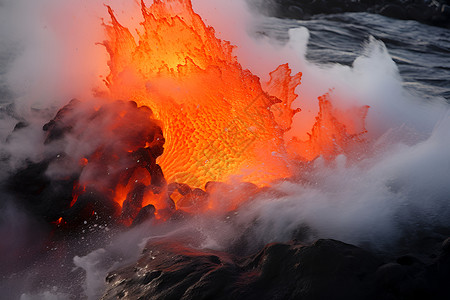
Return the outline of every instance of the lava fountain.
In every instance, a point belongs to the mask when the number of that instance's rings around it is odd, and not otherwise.
[[[127,99],[150,108],[154,114],[154,118],[161,121],[165,140],[165,151],[157,160],[169,182],[179,182],[195,188],[201,188],[211,181],[227,181],[234,178],[260,186],[267,186],[273,181],[292,176],[298,163],[313,160],[319,156],[330,158],[347,151],[356,144],[363,144],[364,120],[368,107],[362,107],[343,112],[333,108],[330,94],[319,98],[320,110],[308,141],[302,141],[296,138],[286,142],[285,133],[290,130],[293,116],[301,109],[292,109],[291,105],[297,97],[295,90],[300,85],[301,73],[293,74],[287,64],[282,65],[270,74],[270,81],[261,83],[259,78],[241,66],[233,52],[234,45],[216,38],[214,29],[206,25],[198,14],[194,12],[190,0],[170,0],[166,1],[155,1],[148,8],[142,0],[141,7],[143,18],[137,39],[116,18],[112,8],[108,7],[112,22],[105,26],[108,38],[103,44],[109,53],[110,59],[108,63],[110,72],[105,81],[109,91],[108,99]],[[117,186],[116,201],[121,204],[132,187],[123,184]]]

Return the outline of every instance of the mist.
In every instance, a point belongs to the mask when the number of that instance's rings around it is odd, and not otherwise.
[[[367,151],[357,159],[341,155],[331,162],[318,158],[291,178],[273,185],[268,192],[259,194],[230,215],[218,213],[200,215],[188,220],[159,225],[148,222],[130,230],[108,231],[106,226],[86,234],[74,236],[70,242],[74,246],[63,260],[68,264],[58,272],[69,273],[53,282],[55,286],[69,284],[71,272],[82,276],[81,284],[70,288],[30,287],[23,283],[15,283],[14,292],[22,295],[21,299],[63,299],[70,292],[82,290],[88,298],[95,299],[101,294],[106,274],[111,270],[136,259],[147,239],[164,236],[180,237],[192,235],[191,245],[200,248],[233,251],[242,246],[245,255],[270,242],[286,242],[294,238],[307,242],[320,238],[333,238],[382,252],[397,249],[404,238],[450,226],[449,184],[450,166],[450,119],[449,106],[443,98],[426,99],[418,93],[412,93],[403,87],[401,75],[384,44],[372,37],[362,40],[358,56],[351,66],[313,63],[307,60],[309,33],[305,27],[290,29],[287,43],[254,33],[263,21],[270,24],[271,19],[260,15],[245,2],[240,0],[226,2],[197,0],[192,2],[195,10],[207,24],[214,27],[218,37],[238,46],[235,53],[242,65],[266,82],[269,73],[279,65],[288,62],[294,73],[302,72],[302,82],[295,92],[299,95],[293,106],[303,110],[295,116],[292,128],[286,135],[286,139],[296,136],[306,138],[305,134],[314,124],[318,109],[317,98],[328,92],[335,106],[342,109],[366,105],[370,106],[366,122]],[[141,15],[138,1],[70,1],[42,0],[38,1],[2,0],[0,4],[0,139],[0,180],[31,162],[36,162],[59,151],[58,145],[41,146],[45,138],[42,126],[56,115],[57,110],[74,98],[85,99],[101,98],[106,88],[103,80],[108,74],[108,57],[104,47],[99,45],[105,38],[102,22],[109,23],[105,3],[113,8],[120,22],[131,29],[138,28]],[[48,226],[36,218],[11,195],[2,191],[0,207],[0,240],[10,242],[1,244],[1,264],[16,270],[15,262],[22,259],[20,250],[44,243],[49,232]],[[92,137],[87,134],[80,140],[69,140],[69,145],[76,145],[66,151],[77,161],[92,147]],[[53,272],[51,255],[40,264],[28,267],[40,277]],[[17,122],[26,122],[28,126],[12,133]],[[54,167],[50,176],[61,176],[62,169]],[[15,277],[0,285],[2,289],[19,279]],[[106,232],[107,236],[91,242]],[[230,14],[234,19],[230,27]],[[88,130],[81,126],[80,132]]]

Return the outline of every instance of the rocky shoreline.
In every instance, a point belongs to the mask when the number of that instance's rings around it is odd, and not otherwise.
[[[450,0],[384,0],[380,1],[370,0],[263,0],[258,3],[263,6],[268,7],[271,15],[276,17],[283,18],[302,19],[306,20],[320,14],[333,14],[349,12],[365,12],[383,15],[392,18],[406,20],[414,20],[422,23],[446,28],[450,28]]]

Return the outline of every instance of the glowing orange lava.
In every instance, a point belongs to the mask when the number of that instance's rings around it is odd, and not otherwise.
[[[286,162],[279,157],[285,157],[283,134],[286,126],[292,116],[281,115],[280,127],[271,109],[281,101],[263,91],[258,77],[243,69],[232,52],[233,47],[228,43],[215,38],[213,28],[206,26],[198,15],[193,12],[190,1],[164,1],[157,1],[148,8],[142,2],[143,24],[144,31],[139,34],[139,42],[136,42],[130,32],[119,24],[110,10],[113,22],[107,29],[110,39],[105,44],[111,57],[110,63],[111,73],[106,80],[113,98],[131,99],[142,105],[147,105],[154,111],[155,117],[163,122],[164,136],[166,140],[165,151],[158,161],[161,166],[168,181],[176,181],[183,182],[195,187],[203,187],[207,181],[223,181],[234,175],[242,175],[242,179],[260,184],[267,184],[274,179],[291,175]],[[299,74],[294,83],[299,84]],[[291,81],[287,76],[281,80]],[[288,102],[293,97],[286,97]]]
[[[206,183],[212,181],[226,181],[236,175],[241,180],[261,186],[293,174],[292,159],[308,161],[322,155],[326,158],[331,158],[344,151],[348,144],[359,141],[364,128],[354,124],[364,124],[367,107],[345,112],[334,109],[327,95],[319,99],[320,111],[308,141],[293,140],[287,144],[283,136],[291,127],[293,115],[299,111],[290,108],[297,96],[294,91],[300,83],[301,73],[292,75],[288,64],[282,65],[270,74],[270,81],[264,84],[248,70],[244,70],[233,53],[233,46],[228,42],[216,38],[214,29],[205,25],[200,16],[193,11],[190,0],[156,0],[148,7],[141,2],[143,19],[137,41],[129,31],[119,23],[110,7],[108,9],[113,23],[105,25],[108,37],[104,44],[110,56],[110,72],[106,80],[111,99],[126,99],[151,108],[155,118],[163,123],[163,134],[166,141],[163,155],[156,161],[161,167],[168,182],[181,182],[195,188],[204,188]],[[220,203],[199,201],[199,196],[184,197],[176,192],[172,197],[177,206],[189,211],[196,200],[205,209],[216,209]],[[132,188],[124,184],[116,189],[116,201],[122,205],[127,193]],[[243,200],[237,196],[225,209],[233,209]],[[215,185],[210,191],[228,191],[226,187]],[[155,197],[147,197],[149,204]],[[145,184],[145,179],[141,178],[141,182]]]
[[[292,159],[306,161],[310,161],[320,156],[330,160],[340,154],[356,153],[364,146],[365,142],[363,136],[366,131],[364,126],[364,122],[369,108],[368,106],[357,107],[346,111],[342,111],[333,107],[328,93],[323,96],[318,98],[319,102],[319,112],[314,125],[307,141],[302,141],[294,137],[287,145],[287,150]]]

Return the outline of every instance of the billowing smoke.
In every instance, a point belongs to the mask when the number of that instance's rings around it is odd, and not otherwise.
[[[450,144],[450,115],[444,99],[424,99],[405,90],[397,67],[382,42],[368,37],[352,67],[335,64],[317,65],[305,59],[309,35],[307,29],[302,27],[289,30],[289,42],[282,42],[254,34],[261,22],[272,22],[248,11],[247,4],[240,1],[197,1],[192,4],[208,25],[215,26],[218,37],[237,45],[236,54],[241,64],[264,80],[278,65],[288,62],[294,72],[303,72],[302,83],[296,90],[299,97],[293,106],[303,109],[296,116],[291,132],[286,133],[287,138],[312,127],[318,110],[317,97],[329,92],[336,106],[343,109],[358,105],[370,105],[366,122],[368,145],[367,152],[355,159],[341,155],[331,162],[320,158],[300,168],[297,175],[259,194],[230,215],[210,214],[157,226],[147,223],[114,237],[100,238],[95,242],[90,242],[108,231],[105,224],[89,238],[89,229],[71,240],[70,256],[60,260],[67,264],[62,270],[79,274],[82,268],[87,274],[83,293],[93,298],[98,297],[107,271],[125,262],[136,258],[144,239],[162,235],[183,236],[192,234],[195,246],[248,253],[269,242],[297,239],[307,241],[323,237],[336,239],[385,251],[397,246],[402,238],[416,236],[438,227],[448,227],[450,221],[449,194],[450,154],[447,149]],[[0,139],[0,178],[4,181],[13,173],[31,163],[39,163],[52,156],[45,174],[54,179],[75,175],[78,181],[93,182],[104,180],[104,176],[97,173],[102,165],[93,155],[97,151],[111,152],[119,136],[109,129],[108,120],[117,114],[107,114],[106,118],[94,120],[94,106],[102,106],[93,102],[70,115],[70,128],[61,140],[49,140],[49,132],[41,129],[72,98],[90,100],[95,95],[101,98],[105,87],[102,81],[107,74],[107,54],[103,46],[96,44],[105,40],[102,18],[107,22],[107,11],[102,2],[43,0],[39,1],[3,0],[0,4],[1,27],[0,32]],[[5,273],[26,267],[17,265],[23,257],[25,263],[32,261],[33,245],[43,245],[50,231],[48,225],[26,208],[20,196],[2,193],[0,208],[0,235],[2,256],[0,262],[7,267]],[[113,7],[118,18],[129,28],[137,28],[139,17],[139,4],[116,0],[104,2]],[[42,297],[65,298],[67,290],[78,293],[77,287],[60,291],[50,286],[31,286],[16,284],[18,292],[34,291],[23,295],[23,299]],[[117,175],[130,166],[127,156],[109,165]],[[34,272],[38,269],[47,274],[52,272],[52,260],[47,257],[43,264],[31,268]],[[92,167],[80,173],[80,159],[94,157]],[[120,151],[127,152],[127,136],[122,136]],[[67,154],[62,166],[56,156],[62,153]],[[67,284],[67,274],[53,284]],[[233,26],[229,26],[229,15],[234,17]],[[78,271],[71,271],[74,262]],[[122,102],[119,107],[133,104]],[[2,287],[11,283],[6,280]]]

